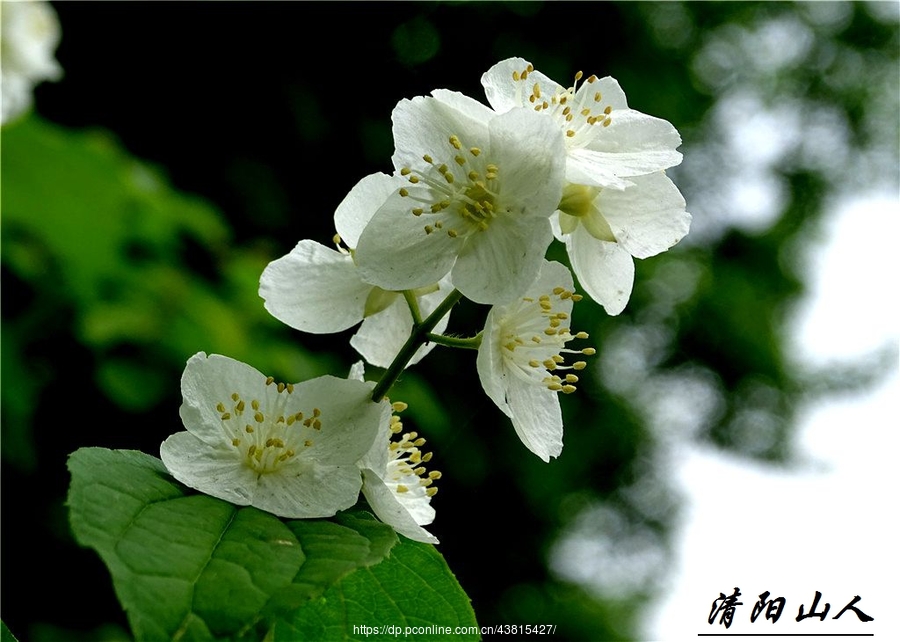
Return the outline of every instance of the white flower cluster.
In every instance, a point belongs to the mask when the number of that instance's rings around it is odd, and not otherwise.
[[[268,312],[289,326],[310,333],[336,333],[362,323],[350,342],[369,364],[388,369],[378,386],[363,383],[359,369],[351,379],[271,387],[260,374],[219,357],[195,356],[185,374],[182,416],[189,433],[173,436],[163,446],[163,459],[178,479],[220,497],[295,518],[329,515],[354,503],[360,487],[376,515],[405,535],[423,541],[437,541],[423,529],[435,516],[429,502],[439,473],[424,471],[430,455],[418,450],[425,441],[389,413],[382,399],[403,368],[422,359],[438,344],[477,348],[477,371],[485,392],[509,418],[524,445],[546,462],[562,452],[563,425],[557,393],[573,393],[592,347],[573,347],[589,336],[571,328],[573,304],[581,299],[569,268],[543,258],[555,238],[565,244],[574,273],[585,292],[611,314],[621,313],[630,296],[634,274],[633,257],[646,258],[670,248],[687,233],[690,221],[682,196],[664,171],[681,161],[679,136],[672,124],[628,108],[624,94],[615,79],[578,74],[568,88],[549,79],[524,60],[515,57],[497,64],[481,77],[489,106],[462,94],[443,89],[399,103],[393,112],[394,174],[371,174],[357,183],[335,211],[335,249],[304,239],[287,255],[270,263],[261,276],[260,292]],[[490,307],[483,332],[469,339],[445,336],[450,309],[462,297]],[[201,444],[213,453],[200,464],[192,457]]]

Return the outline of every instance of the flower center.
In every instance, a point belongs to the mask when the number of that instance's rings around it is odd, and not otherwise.
[[[299,411],[284,415],[288,400],[293,391],[293,384],[275,383],[274,378],[268,377],[266,385],[275,385],[278,394],[274,403],[263,404],[257,399],[251,399],[249,405],[238,392],[232,393],[228,401],[218,403],[215,408],[220,414],[221,423],[229,444],[234,448],[243,463],[261,475],[277,471],[285,463],[293,460],[304,450],[314,446],[312,437],[323,428],[321,412],[317,407],[306,417]]]
[[[556,287],[549,293],[540,295],[537,300],[526,296],[501,320],[502,354],[514,375],[542,385],[552,391],[569,394],[575,391],[579,377],[571,371],[561,376],[559,372],[585,369],[587,364],[582,359],[567,365],[563,354],[594,355],[597,349],[591,347],[575,350],[564,348],[571,339],[586,339],[590,336],[585,332],[572,333],[568,325],[569,313],[559,308],[570,308],[568,301],[577,302],[583,297],[562,287]]]
[[[411,183],[411,188],[402,188],[399,194],[419,203],[410,210],[414,216],[422,217],[424,233],[444,232],[452,238],[465,238],[472,234],[486,230],[501,210],[498,200],[499,186],[499,167],[482,156],[482,150],[477,147],[465,148],[457,135],[451,135],[448,139],[450,150],[444,150],[446,162],[438,163],[429,153],[423,156],[425,166],[421,169],[403,167],[399,173]]]
[[[591,91],[590,86],[598,80],[597,75],[591,75],[579,90],[578,83],[584,75],[580,70],[575,75],[573,85],[567,88],[555,87],[553,95],[543,95],[539,82],[531,82],[527,79],[535,69],[530,63],[523,71],[513,71],[512,78],[515,83],[519,102],[524,106],[528,103],[538,112],[544,112],[556,119],[565,130],[568,146],[578,146],[589,141],[597,132],[592,127],[597,124],[607,128],[611,122],[612,105],[603,106],[601,91]]]

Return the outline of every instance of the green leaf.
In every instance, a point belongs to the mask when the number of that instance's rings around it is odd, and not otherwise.
[[[480,639],[477,633],[459,635],[457,627],[476,627],[477,623],[469,600],[442,557],[433,546],[404,539],[391,550],[390,556],[375,566],[359,569],[333,586],[317,601],[275,624],[273,642],[291,642],[295,640],[375,640],[396,638],[458,641]]]
[[[0,621],[0,642],[17,642],[17,640],[14,636],[10,631],[4,622]]]
[[[72,453],[68,463],[72,478],[68,501],[72,528],[79,543],[95,549],[110,570],[117,594],[137,640],[204,640],[229,639],[248,634],[261,636],[269,627],[267,619],[299,608],[348,572],[383,559],[397,539],[391,528],[363,515],[349,514],[337,518],[339,524],[323,520],[285,521],[251,507],[240,508],[205,495],[192,494],[169,476],[161,461],[141,452],[85,448]]]

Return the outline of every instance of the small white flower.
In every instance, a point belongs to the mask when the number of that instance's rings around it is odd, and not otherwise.
[[[311,240],[303,240],[288,254],[270,263],[261,274],[259,291],[267,309],[275,318],[298,330],[316,334],[340,332],[362,322],[362,326],[349,342],[370,364],[387,368],[400,350],[413,329],[413,319],[402,293],[386,290],[363,281],[354,259],[354,250],[362,230],[375,212],[406,181],[382,174],[372,174],[358,182],[335,211],[336,241],[343,242],[348,248],[332,249]],[[426,316],[437,307],[453,288],[445,281],[417,292],[421,313]],[[435,344],[421,346],[408,364],[416,364],[433,349]],[[447,328],[449,313],[439,322],[434,331],[440,333]]]
[[[62,75],[62,70],[53,55],[62,35],[55,11],[48,2],[3,2],[0,15],[0,83],[2,98],[2,112],[0,123],[6,123],[31,107],[33,87],[44,80],[58,80]]]
[[[483,75],[482,80],[488,102],[500,114],[519,107],[528,107],[549,117],[565,134],[567,182],[620,189],[631,184],[630,178],[659,171],[680,164],[682,156],[676,149],[682,142],[677,130],[668,122],[628,108],[624,93],[616,80],[610,77],[600,78],[592,75],[579,85],[582,75],[579,71],[572,86],[564,87],[534,69],[530,63],[520,58],[510,58],[495,65]]]
[[[403,432],[403,426],[398,416],[392,414],[390,421],[376,439],[369,453],[360,463],[363,476],[363,494],[377,517],[405,536],[416,541],[438,544],[439,540],[422,527],[431,523],[435,517],[435,511],[429,502],[437,492],[437,487],[432,484],[442,476],[439,471],[426,471],[425,464],[431,460],[432,452],[423,453],[420,449],[426,441],[415,432]],[[406,407],[404,403],[394,403],[394,409],[398,411]]]
[[[372,384],[326,376],[296,384],[277,383],[246,364],[224,356],[199,353],[189,360],[182,379],[183,404],[180,412],[186,431],[174,434],[161,444],[160,455],[169,472],[184,485],[238,505],[250,505],[282,517],[293,518],[327,517],[356,503],[362,482],[357,462],[369,451],[381,427],[390,420],[389,403],[373,403],[370,399]]]
[[[570,340],[588,338],[587,332],[571,332],[570,326],[573,303],[582,297],[573,292],[573,280],[568,268],[558,263],[545,261],[540,275],[522,297],[508,304],[494,307],[489,312],[477,358],[477,368],[481,384],[490,398],[511,419],[517,434],[527,448],[546,461],[559,455],[562,449],[563,423],[557,394],[575,392],[578,376],[572,372],[585,368],[586,362],[580,360],[567,365],[564,354],[593,355],[595,348],[572,350],[565,347]]]
[[[620,190],[571,184],[565,188],[557,217],[553,219],[555,236],[565,242],[573,270],[584,290],[611,315],[619,314],[628,302],[632,290],[634,273],[633,257],[643,259],[669,249],[687,234],[692,217],[685,209],[685,202],[680,192],[663,171],[644,176],[630,178],[632,185]]]
[[[506,302],[524,290],[537,274],[545,251],[552,239],[549,219],[560,199],[565,159],[563,136],[551,121],[525,109],[482,118],[487,107],[459,109],[446,91],[441,98],[423,97],[401,101],[392,114],[396,150],[393,159],[397,172],[409,182],[380,207],[360,236],[356,256],[363,280],[389,290],[409,290],[433,284],[450,272],[452,284],[468,298],[480,303]]]

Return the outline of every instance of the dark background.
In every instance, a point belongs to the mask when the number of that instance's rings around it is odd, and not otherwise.
[[[789,151],[773,169],[787,190],[769,225],[751,231],[730,224],[723,190],[725,162],[709,115],[723,95],[743,84],[776,101],[790,99],[837,108],[847,132],[846,154],[884,153],[871,182],[896,184],[896,141],[872,129],[878,97],[896,87],[855,77],[843,58],[856,54],[896,69],[898,23],[858,3],[827,19],[801,5],[772,3],[55,3],[64,35],[57,56],[66,77],[36,89],[36,116],[58,126],[58,134],[123,148],[178,190],[207,199],[197,220],[220,220],[221,228],[169,221],[170,237],[123,218],[130,231],[115,248],[123,270],[92,269],[91,278],[72,286],[77,270],[41,226],[41,212],[14,211],[7,199],[7,178],[24,157],[15,156],[15,124],[4,128],[3,167],[3,619],[20,640],[119,639],[128,628],[99,557],[74,545],[66,522],[67,454],[82,446],[138,449],[155,455],[163,438],[180,429],[178,381],[184,361],[196,351],[228,353],[284,380],[343,373],[356,358],[347,343],[350,333],[325,337],[304,336],[268,319],[254,290],[260,269],[305,237],[328,243],[333,233],[332,212],[353,184],[371,171],[391,171],[390,112],[398,100],[445,87],[483,100],[480,75],[500,59],[521,55],[558,82],[569,82],[576,71],[617,77],[633,108],[669,120],[683,133],[686,165],[670,173],[684,193],[699,233],[664,255],[639,262],[634,295],[624,314],[613,319],[589,302],[575,309],[576,328],[590,331],[600,352],[579,393],[562,399],[566,430],[564,454],[549,465],[530,455],[478,385],[472,352],[439,349],[404,377],[397,396],[411,402],[407,420],[429,439],[443,475],[435,502],[440,551],[471,598],[480,624],[556,623],[558,639],[634,639],[660,584],[648,579],[613,596],[570,583],[547,566],[554,543],[588,510],[601,505],[617,516],[603,535],[626,546],[637,538],[662,555],[655,577],[664,577],[671,562],[672,527],[681,502],[656,464],[664,453],[656,430],[626,393],[610,384],[607,339],[634,330],[648,362],[642,376],[699,376],[712,406],[694,431],[695,439],[774,465],[790,465],[793,419],[800,404],[823,394],[866,386],[897,362],[891,351],[819,372],[789,366],[782,320],[803,293],[806,274],[782,256],[817,227],[826,203],[844,178]],[[718,76],[703,72],[703,53],[713,37],[733,44],[739,61],[741,34],[778,19],[798,20],[814,35],[806,56],[768,72],[723,65]],[[92,247],[104,219],[122,212],[81,207],[82,249]],[[453,313],[452,332],[475,333],[486,309],[465,304]],[[153,330],[136,334],[124,319],[153,320]],[[687,167],[692,148],[707,163]],[[746,423],[749,410],[765,425]]]

